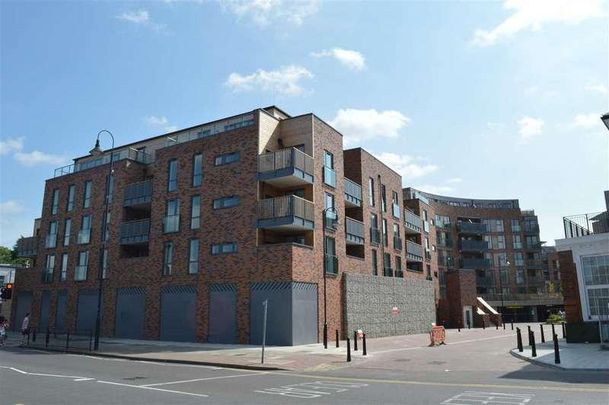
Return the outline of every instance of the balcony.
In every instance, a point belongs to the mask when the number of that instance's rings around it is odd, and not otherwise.
[[[523,228],[524,233],[527,234],[538,234],[539,232],[539,225],[537,224],[527,224],[525,221],[525,224]]]
[[[376,245],[380,244],[381,234],[380,230],[378,228],[372,227],[370,229],[370,237],[371,243],[378,244]]]
[[[25,238],[21,237],[17,242],[17,257],[36,257],[37,255],[38,241],[38,237],[29,237]]]
[[[345,208],[354,207],[361,207],[362,203],[362,190],[360,185],[346,178],[344,180]]]
[[[332,187],[336,187],[336,173],[333,169],[326,166],[324,166],[323,169],[323,180],[325,184],[330,186]]]
[[[302,230],[310,230],[314,229],[314,205],[311,201],[292,195],[266,199],[258,201],[258,228],[264,229],[291,230],[297,231]]]
[[[338,257],[335,255],[331,255],[325,254],[324,257],[324,266],[326,274],[335,275],[339,274],[338,273],[339,269]]]
[[[57,239],[57,234],[49,234],[46,236],[45,243],[45,248],[54,248],[56,247]]]
[[[168,215],[163,218],[163,232],[166,233],[172,233],[177,232],[179,231],[180,219],[180,215]]]
[[[535,259],[529,259],[527,260],[526,261],[526,267],[529,269],[543,269],[544,267],[543,263],[541,260]]]
[[[421,218],[417,215],[411,211],[405,209],[405,219],[404,217],[405,225],[405,230],[407,234],[421,234],[423,225]]]
[[[263,181],[277,187],[287,187],[300,186],[313,183],[314,179],[314,162],[312,157],[296,148],[287,148],[272,152],[268,152],[258,156],[258,180]]]
[[[346,244],[351,245],[363,245],[365,240],[364,235],[364,223],[348,217],[345,217],[346,221],[345,220],[346,230]]]
[[[392,213],[393,217],[398,218],[398,220],[401,216],[400,212],[401,210],[399,205],[394,203],[392,203]]]
[[[479,258],[465,258],[461,259],[461,264],[460,268],[465,269],[487,269],[491,267],[491,263],[489,259]]]
[[[488,243],[483,240],[460,240],[459,243],[460,251],[467,252],[483,252],[488,250]]]
[[[407,261],[421,262],[423,261],[424,253],[423,246],[413,241],[407,240],[406,245]]]
[[[394,249],[398,250],[402,250],[403,245],[403,241],[402,240],[399,236],[395,235],[394,234],[393,241],[393,245]]]
[[[77,244],[88,244],[90,241],[91,228],[87,229],[82,229],[78,232],[77,239]]]
[[[120,241],[121,245],[126,245],[143,244],[148,243],[149,239],[150,223],[150,219],[142,219],[133,221],[123,222],[120,227]]]
[[[462,234],[469,234],[478,235],[486,233],[486,225],[482,223],[477,223],[463,222],[461,221],[457,223],[458,232]]]
[[[95,167],[110,163],[110,154],[104,154],[103,156],[95,158],[88,158],[73,164],[65,166],[55,169],[54,173],[54,177],[57,177],[78,172]],[[152,163],[154,161],[154,157],[142,151],[128,147],[124,149],[112,152],[112,160],[115,164],[118,161],[127,159],[146,164]]]
[[[524,294],[511,293],[507,294],[482,294],[483,298],[492,306],[499,306],[503,300],[504,306],[513,305],[559,305],[563,304],[563,296],[558,293],[534,293]]]
[[[146,180],[144,181],[130,184],[125,187],[124,196],[123,207],[135,207],[143,205],[150,204],[151,200],[152,192],[152,180]]]

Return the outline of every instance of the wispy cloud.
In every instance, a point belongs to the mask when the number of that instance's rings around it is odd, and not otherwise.
[[[132,11],[127,11],[121,14],[116,16],[117,19],[124,21],[128,23],[140,26],[146,26],[151,28],[157,31],[161,31],[165,30],[166,26],[164,24],[160,24],[153,21],[148,11],[144,9]]]
[[[591,85],[585,86],[585,90],[589,92],[597,93],[603,95],[605,95],[609,94],[609,90],[606,85],[600,84],[593,84]]]
[[[304,90],[302,86],[301,81],[312,78],[313,74],[302,66],[290,65],[288,66],[283,66],[276,70],[267,71],[260,69],[253,73],[248,75],[242,75],[238,73],[231,73],[224,84],[235,92],[244,91],[259,90],[275,92],[282,95],[289,96],[294,96],[302,94]]]
[[[171,132],[177,130],[177,126],[173,125],[170,125],[169,120],[164,116],[155,116],[151,115],[144,118],[144,121],[148,127],[158,131]]]
[[[352,70],[360,71],[366,68],[365,59],[362,53],[353,50],[349,50],[341,48],[336,47],[329,50],[324,50],[317,52],[312,52],[310,56],[317,58],[327,57],[331,57],[335,59],[340,63]]]
[[[14,154],[14,158],[20,163],[25,166],[30,167],[41,165],[61,165],[65,164],[68,160],[64,157],[35,150],[34,151],[25,153],[23,152],[18,152]]]
[[[600,114],[594,113],[588,114],[579,114],[575,116],[571,126],[577,129],[586,129],[599,128],[603,126],[602,122],[600,118]]]
[[[305,19],[317,13],[320,7],[320,0],[223,0],[219,0],[224,9],[236,15],[239,20],[248,20],[260,27],[266,27],[274,23],[280,24],[286,22],[293,25],[298,26],[302,25]]]
[[[4,216],[9,215],[20,213],[24,211],[23,205],[24,204],[20,202],[15,200],[7,200],[9,201],[0,202],[0,216]]]
[[[446,180],[446,183],[453,184],[457,184],[462,182],[463,180],[463,179],[459,177],[455,177]]]
[[[544,122],[542,119],[525,116],[517,121],[519,128],[518,132],[520,136],[521,143],[527,143],[533,138],[540,135],[542,133]]]
[[[479,29],[475,31],[472,43],[478,46],[490,46],[505,38],[509,38],[524,30],[538,31],[547,23],[562,23],[575,24],[588,19],[603,17],[607,14],[603,0],[504,0],[503,8],[512,12],[512,14],[495,27],[489,30]]]
[[[329,123],[343,134],[345,144],[350,145],[375,138],[383,137],[390,138],[397,138],[401,129],[408,125],[411,120],[399,111],[392,110],[378,111],[375,109],[340,109],[334,118]]]
[[[23,149],[23,143],[24,137],[20,137],[18,138],[11,138],[4,140],[0,140],[0,156],[20,151]]]
[[[412,179],[419,178],[432,173],[438,170],[438,166],[424,162],[424,160],[420,158],[416,158],[409,155],[386,152],[374,154],[379,160],[400,174],[402,177],[404,184],[410,184]]]
[[[32,236],[33,222],[32,218],[35,214],[27,210],[24,201],[14,200],[7,200],[0,203],[0,229],[3,229],[0,233],[0,246],[13,247],[17,240],[21,236]]]

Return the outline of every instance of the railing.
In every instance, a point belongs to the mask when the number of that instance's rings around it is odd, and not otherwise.
[[[56,247],[57,239],[57,234],[48,234],[45,239],[45,247],[48,248],[54,248]]]
[[[323,180],[325,184],[330,185],[328,186],[336,187],[336,172],[332,169],[324,165],[323,170]]]
[[[406,242],[406,248],[407,256],[410,257],[419,259],[423,260],[422,259],[424,255],[423,250],[423,246],[415,242],[408,240]]]
[[[124,202],[123,204],[125,207],[140,204],[147,203],[151,201],[152,191],[152,180],[146,180],[139,182],[130,184],[125,187],[124,196]]]
[[[482,223],[459,222],[457,224],[458,229],[460,233],[472,233],[476,234],[485,233],[486,231],[486,225]]]
[[[77,239],[77,244],[88,244],[90,241],[91,228],[87,229],[81,230],[78,232]]]
[[[401,210],[399,205],[397,204],[392,203],[392,213],[393,217],[398,218],[402,217],[401,216],[400,212]]]
[[[591,234],[605,233],[609,233],[609,212],[607,211],[602,212],[592,213],[563,217],[563,221],[565,236],[565,238],[572,238],[584,236]]]
[[[528,259],[530,260],[526,260],[526,264],[527,268],[536,269],[542,269],[543,267],[543,263],[541,260],[535,259]]]
[[[355,239],[360,239],[363,243],[364,235],[364,226],[363,222],[347,217],[345,223],[346,227],[346,233],[347,237],[355,237]]]
[[[314,206],[312,202],[302,198],[292,195],[260,200],[258,203],[258,219],[269,219],[293,216],[304,219],[308,221],[314,221]]]
[[[407,210],[405,210],[405,217],[404,219],[406,227],[410,228],[416,232],[421,232],[423,226],[421,218],[416,214],[411,211]]]
[[[393,241],[393,245],[394,249],[398,250],[402,250],[403,244],[402,240],[399,236],[395,236],[394,234]]]
[[[482,240],[460,240],[460,250],[463,251],[483,251],[488,250],[488,244],[486,241]]]
[[[166,233],[179,232],[180,215],[168,215],[163,218],[163,232]]]
[[[18,257],[32,257],[37,255],[38,245],[38,237],[26,237],[28,238],[21,237],[17,242],[17,253]]]
[[[479,258],[464,258],[462,259],[461,260],[461,268],[468,269],[485,269],[490,267],[491,263],[489,259]]]
[[[120,229],[120,244],[146,243],[149,239],[150,223],[150,219],[143,219],[139,220],[124,222],[122,223]]]
[[[370,230],[370,237],[371,243],[379,244],[380,243],[381,235],[380,230],[377,228],[371,227]]]
[[[362,200],[362,189],[360,185],[346,178],[344,180],[344,187],[345,197],[347,201],[349,201],[358,206],[361,206]]]
[[[177,134],[171,134],[171,136],[167,136],[167,142],[165,147],[170,147],[175,145],[208,137],[232,130],[249,126],[254,125],[254,118],[253,114],[249,113],[243,115],[218,121],[204,125],[198,127],[187,131],[182,131]]]
[[[503,296],[503,301],[529,301],[538,302],[541,300],[555,299],[556,300],[562,300],[563,298],[562,294],[556,293],[549,293],[544,292],[540,293],[535,293],[525,294],[511,293],[500,295],[502,294],[482,294],[483,298],[487,301],[501,301]]]
[[[525,234],[526,233],[532,233],[534,234],[539,233],[539,226],[537,223],[533,224],[530,224],[530,225],[525,222],[524,226],[522,228]]]
[[[324,254],[324,266],[326,274],[328,274],[337,275],[339,270],[338,257],[335,255]]]
[[[314,171],[314,165],[313,158],[300,150],[295,148],[287,148],[276,151],[269,152],[259,155],[258,160],[258,173],[264,173],[289,168],[295,168],[311,175]]]
[[[57,177],[78,172],[95,167],[110,163],[110,154],[106,154],[98,158],[85,160],[80,162],[55,169],[54,173],[54,177]],[[152,163],[154,160],[153,156],[144,152],[129,147],[112,153],[113,159],[112,157],[113,162],[118,162],[116,161],[127,159],[147,164]]]

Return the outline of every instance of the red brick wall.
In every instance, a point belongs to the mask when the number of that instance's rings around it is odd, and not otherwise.
[[[573,260],[572,252],[570,250],[558,252],[561,282],[567,323],[578,323],[583,322],[583,319],[576,266]]]

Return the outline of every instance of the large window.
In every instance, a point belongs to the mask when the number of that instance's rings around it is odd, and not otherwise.
[[[177,199],[167,200],[166,207],[166,215],[164,219],[164,233],[179,232],[179,219],[180,221],[179,212],[179,200]]]
[[[582,261],[584,280],[585,284],[588,286],[609,284],[609,255],[604,256],[582,257]]]
[[[375,205],[375,194],[374,183],[374,179],[370,177],[368,183],[369,204],[372,207],[376,206]]]
[[[68,246],[70,244],[71,232],[71,227],[72,221],[70,218],[66,218],[64,224],[64,243],[63,241],[64,246]]]
[[[188,270],[189,274],[195,274],[199,272],[199,239],[190,239],[189,244],[189,256]]]
[[[83,281],[87,279],[88,266],[89,256],[89,251],[81,251],[78,255],[78,265],[76,266],[74,279],[77,281]]]
[[[66,210],[69,212],[73,210],[74,209],[75,191],[75,185],[70,185],[68,189],[67,201]]]
[[[190,228],[193,229],[199,229],[200,227],[200,196],[192,196],[191,201],[191,217]]]
[[[526,248],[535,248],[539,247],[539,237],[536,235],[527,235],[525,241],[526,239]]]
[[[80,230],[78,234],[77,243],[80,244],[87,244],[90,242],[91,224],[91,216],[89,215],[83,215],[81,221],[81,225]]]
[[[68,261],[69,257],[68,253],[63,253],[62,255],[62,259],[60,275],[60,281],[64,281],[67,279]]]
[[[335,210],[334,211],[335,205],[335,198],[333,194],[325,192],[324,199],[325,217],[324,219],[326,228],[334,229],[335,221],[337,217]]]
[[[382,232],[383,242],[384,246],[388,246],[388,238],[387,221],[386,219],[382,219]]]
[[[383,256],[384,276],[388,276],[392,277],[393,275],[393,270],[391,267],[391,255],[388,253],[384,253]]]
[[[331,274],[338,274],[338,263],[336,253],[336,248],[335,239],[331,237],[326,236],[324,239],[324,248],[325,258],[324,256],[325,264],[325,272]]]
[[[381,184],[381,190],[380,188],[381,198],[381,208],[383,212],[386,212],[387,210],[386,191],[386,186],[383,184]]]
[[[378,260],[377,251],[374,249],[371,250],[372,256],[371,254],[372,270],[372,274],[374,275],[378,275]]]
[[[214,165],[217,166],[225,165],[237,162],[240,160],[240,152],[230,152],[232,153],[228,153],[216,156],[214,160]]]
[[[336,187],[336,174],[334,170],[334,158],[333,154],[326,150],[324,150],[324,160],[323,175],[323,179],[324,183],[332,187]]]
[[[52,201],[51,214],[53,215],[57,214],[59,205],[59,189],[54,189],[52,195]]]
[[[58,226],[57,221],[51,221],[49,224],[49,228],[47,237],[46,238],[46,242],[45,244],[46,248],[55,248],[56,246],[57,240]]]
[[[521,227],[520,220],[518,219],[513,219],[511,220],[511,224],[512,232],[515,233],[519,232],[521,231]]]
[[[486,227],[486,231],[489,232],[496,232],[500,233],[504,232],[504,221],[501,219],[483,219],[482,222]]]
[[[43,275],[43,281],[46,282],[52,282],[53,280],[53,276],[55,264],[55,256],[56,255],[52,254],[46,256],[46,266]]]
[[[228,208],[233,207],[239,205],[240,201],[240,197],[238,196],[231,196],[227,197],[224,197],[216,199],[213,200],[213,208],[216,209]]]
[[[164,251],[163,262],[162,275],[172,275],[172,269],[173,257],[174,247],[173,242],[167,240],[164,244]]]
[[[524,260],[522,252],[515,252],[514,255],[514,265],[517,266],[524,266]]]
[[[193,169],[192,176],[192,186],[197,187],[201,185],[203,176],[202,170],[203,156],[202,154],[196,154],[193,156],[192,171]]]
[[[516,249],[520,249],[522,248],[522,244],[521,235],[518,235],[514,234],[513,237],[513,248]]]
[[[436,227],[450,227],[451,221],[450,222],[450,217],[446,216],[439,215],[435,215],[435,223]]]
[[[228,242],[230,243],[213,244],[212,247],[212,255],[217,255],[233,253],[237,252],[237,244],[233,242]]]
[[[178,163],[176,159],[171,159],[168,163],[168,173],[167,190],[171,192],[171,191],[175,191],[177,188],[177,177]]]
[[[91,206],[92,190],[92,181],[86,181],[84,186],[83,201],[83,208],[88,208]]]

